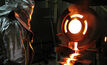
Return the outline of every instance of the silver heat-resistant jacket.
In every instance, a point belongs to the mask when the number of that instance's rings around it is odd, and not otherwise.
[[[30,57],[31,59],[29,51],[30,47],[32,51],[33,49],[31,45],[32,35],[33,37],[32,31],[30,29],[30,24],[31,16],[33,11],[34,5],[34,1],[32,0],[0,0],[0,65],[31,65],[29,64],[31,60]]]

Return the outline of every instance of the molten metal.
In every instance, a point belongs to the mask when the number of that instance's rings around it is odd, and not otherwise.
[[[65,63],[62,65],[74,65],[75,61],[79,60],[75,58],[80,55],[79,52],[78,46],[78,42],[74,42],[74,49],[75,53],[71,54],[70,55],[69,59],[68,57]]]

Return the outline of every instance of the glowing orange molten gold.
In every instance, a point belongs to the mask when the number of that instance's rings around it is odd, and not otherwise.
[[[62,65],[74,65],[75,61],[79,60],[75,58],[80,55],[79,52],[78,46],[78,42],[74,42],[74,49],[75,53],[71,54],[70,55],[69,59],[68,57],[65,63]]]

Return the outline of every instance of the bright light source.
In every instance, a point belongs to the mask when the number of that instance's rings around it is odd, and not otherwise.
[[[75,20],[71,20],[68,26],[68,29],[71,33],[76,34],[80,32],[82,27],[82,26],[81,22],[77,19],[73,19]]]
[[[104,41],[107,42],[107,36],[105,36]]]
[[[69,20],[68,19],[65,21],[64,28],[65,33],[67,33],[67,25]]]
[[[75,61],[79,60],[75,57],[78,57],[80,55],[78,47],[78,42],[74,42],[74,49],[75,53],[70,54],[69,58],[67,58],[66,62],[62,65],[74,65]]]
[[[84,21],[85,27],[83,33],[83,35],[85,35],[87,31],[88,27],[88,24],[86,20]]]
[[[79,14],[75,14],[69,17],[73,18],[76,17],[83,18],[83,16]]]

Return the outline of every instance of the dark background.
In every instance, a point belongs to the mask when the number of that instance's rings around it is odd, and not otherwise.
[[[38,64],[45,65],[56,65],[58,64],[56,60],[57,60],[57,58],[56,53],[57,55],[55,48],[58,44],[59,40],[58,40],[56,35],[57,33],[57,27],[58,19],[67,7],[72,4],[76,4],[84,2],[84,0],[35,0],[36,4],[35,5],[34,12],[32,18],[31,24],[31,28],[34,34],[34,43],[32,44],[34,48],[35,52],[35,54],[33,62],[34,65],[40,65]],[[101,21],[101,36],[99,40],[98,50],[100,51],[98,58],[101,58],[98,60],[99,64],[98,63],[95,65],[106,65],[107,58],[106,51],[107,53],[106,47],[107,47],[103,41],[104,36],[107,35],[107,1],[105,0],[86,0],[90,2],[89,3],[88,5],[95,10],[98,14]],[[104,50],[102,53],[101,49],[104,48]]]

